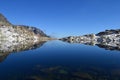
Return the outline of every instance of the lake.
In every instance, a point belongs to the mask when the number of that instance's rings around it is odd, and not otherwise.
[[[104,48],[103,47],[101,48],[97,46],[93,46],[76,43],[70,43],[64,42],[57,40],[54,41],[42,42],[38,45],[33,45],[35,46],[31,48],[31,47],[24,50],[21,48],[21,52],[20,50],[14,50],[14,48],[11,49],[14,51],[10,52],[12,51],[5,52],[7,51],[1,51],[0,58],[0,80],[120,80],[120,51],[118,50],[107,50]],[[16,47],[22,47],[19,44],[18,46],[14,46]]]

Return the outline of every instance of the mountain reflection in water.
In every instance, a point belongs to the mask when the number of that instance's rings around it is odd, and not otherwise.
[[[37,43],[32,40],[22,41],[24,42],[16,42],[18,41],[14,42],[11,42],[3,40],[0,40],[0,62],[2,62],[10,53],[14,53],[24,51],[35,49],[40,47],[47,41],[38,41]]]
[[[69,41],[65,40],[65,42],[72,43],[76,43],[80,44],[78,43],[82,44],[94,46],[98,46],[100,48],[104,48],[106,50],[112,50],[110,51],[115,50],[120,51],[120,41],[113,41],[103,42],[91,40],[92,41],[73,41],[67,40]],[[64,40],[63,39],[63,41],[64,41]]]
[[[95,46],[85,46],[88,45],[94,45],[92,41],[91,43],[86,42],[83,43],[87,45],[82,45],[77,43],[73,44],[71,44],[64,42],[56,40],[57,41],[53,41],[43,42],[34,43],[31,41],[18,43],[16,42],[12,43],[8,42],[2,42],[0,46],[1,53],[0,56],[2,62],[0,64],[0,72],[1,70],[0,76],[0,80],[120,80],[120,56],[119,51],[113,51],[101,49]],[[20,53],[21,54],[13,54],[9,55],[10,53],[14,53],[12,52],[20,52]],[[105,47],[100,45],[107,45],[105,44],[99,44],[100,48],[101,47]],[[10,56],[4,61],[3,61],[7,56],[8,55]],[[112,46],[112,47],[117,45],[115,44],[110,46]],[[31,49],[35,49],[36,50],[31,50]],[[24,51],[25,50],[29,50],[28,51]],[[22,52],[19,51],[23,51],[25,52]],[[97,45],[98,45],[98,44],[94,44]],[[106,54],[109,53],[111,54]]]

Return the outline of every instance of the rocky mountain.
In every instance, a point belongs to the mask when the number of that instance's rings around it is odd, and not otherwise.
[[[33,32],[37,35],[43,36],[47,36],[42,30],[38,29],[35,27],[23,25],[14,25],[17,26],[24,27]]]
[[[12,25],[0,12],[0,25],[4,25],[8,26]]]
[[[107,35],[116,34],[120,34],[120,29],[115,29],[117,30],[112,29],[111,30],[107,30],[97,33],[96,36],[100,36]]]
[[[98,47],[107,49],[112,50],[120,50],[120,29],[112,30],[114,29],[110,30],[107,30],[100,32],[96,34],[89,34],[81,36],[71,36],[63,38],[60,39],[60,40],[71,43],[79,43],[87,45],[97,45]]]
[[[41,40],[45,40],[45,41],[51,38],[49,37],[41,30],[35,27],[28,26],[22,25],[14,25],[9,22],[1,13],[0,15],[0,39],[4,40],[15,41],[21,41],[30,40],[34,40],[35,42]]]
[[[35,27],[28,26],[22,25],[14,25],[9,22],[1,13],[0,16],[0,62],[1,62],[11,53],[12,53],[28,50],[35,49],[43,45],[47,40],[52,39],[46,35],[43,31]]]
[[[117,41],[115,40],[120,41],[120,29],[115,29],[117,30],[111,29],[111,30],[107,30],[100,32],[96,34],[88,34],[81,36],[71,36],[63,38],[60,39],[60,40],[72,42],[76,42],[79,41],[77,42],[82,41],[91,41],[104,42]]]

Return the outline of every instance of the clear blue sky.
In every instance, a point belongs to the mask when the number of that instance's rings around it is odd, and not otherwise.
[[[81,35],[91,33],[96,33],[100,31],[102,31],[106,29],[116,29],[120,28],[120,0],[0,0],[0,12],[6,16],[11,23],[16,24],[21,24],[38,27],[39,28],[49,35],[52,36],[59,37],[63,37],[71,35]]]

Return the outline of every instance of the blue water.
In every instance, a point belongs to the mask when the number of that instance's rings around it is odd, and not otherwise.
[[[60,41],[49,41],[45,43],[43,43],[45,44],[38,48],[33,50],[23,51],[16,53],[11,53],[5,57],[5,58],[0,64],[0,80],[120,80],[120,51],[112,51],[103,49],[96,46],[92,46],[81,44],[74,43],[72,44]]]

